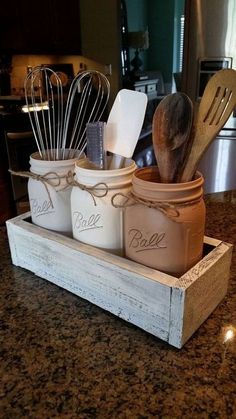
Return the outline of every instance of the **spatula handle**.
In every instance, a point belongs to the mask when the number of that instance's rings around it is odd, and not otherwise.
[[[109,166],[109,170],[119,169],[123,167],[124,167],[125,157],[122,156],[117,154],[113,154],[111,158],[111,160]]]
[[[181,183],[191,181],[197,169],[198,160],[197,162],[194,153],[190,153],[188,161],[185,167],[182,175],[180,181]]]

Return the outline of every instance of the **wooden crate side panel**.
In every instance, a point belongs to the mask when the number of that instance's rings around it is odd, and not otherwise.
[[[217,247],[221,242],[222,244],[222,240],[217,240],[219,239],[212,238],[208,236],[204,236],[204,243],[210,245],[214,247]]]
[[[171,296],[170,313],[170,325],[169,338],[168,343],[180,349],[183,345],[182,343],[183,325],[184,312],[185,294],[185,290],[180,288],[172,288]]]
[[[175,297],[171,299],[171,310],[175,311],[173,306],[177,305],[178,299],[183,298],[183,305],[184,309],[182,319],[183,319],[182,330],[181,347],[209,316],[225,296],[227,292],[229,275],[230,275],[230,267],[232,252],[232,246],[224,243],[222,243],[211,252],[211,262],[209,261],[210,256],[203,269],[193,270],[194,277],[190,285],[190,278],[188,272],[186,283],[186,287],[177,289],[171,294]],[[199,275],[196,281],[195,275]]]
[[[14,225],[12,225],[8,220],[6,223],[7,229],[8,239],[10,250],[12,262],[15,266],[19,266],[18,255],[17,250],[17,246],[15,240],[15,230]]]
[[[10,237],[14,236],[14,245],[17,255],[16,259],[18,266],[28,269],[41,277],[50,281],[120,317],[164,340],[168,340],[170,304],[170,287],[129,271],[125,269],[74,249],[60,242],[32,233],[17,225],[11,224],[8,228]]]
[[[224,242],[219,242],[219,244],[208,254],[182,276],[175,282],[175,287],[180,288],[186,289],[191,286],[209,270],[211,269],[218,260],[228,252],[232,253],[232,245]]]

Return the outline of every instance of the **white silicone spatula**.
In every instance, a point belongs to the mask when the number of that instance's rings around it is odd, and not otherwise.
[[[109,168],[112,169],[121,168],[125,158],[131,158],[137,143],[142,128],[147,104],[147,95],[144,93],[126,89],[123,89],[118,92],[112,107],[107,121],[105,133],[105,149],[113,154]]]

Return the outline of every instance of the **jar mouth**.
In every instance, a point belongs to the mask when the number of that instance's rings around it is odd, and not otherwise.
[[[195,177],[192,181],[184,183],[161,183],[157,180],[159,180],[158,166],[150,166],[143,168],[138,169],[134,172],[133,179],[133,189],[135,194],[141,198],[144,199],[162,202],[179,203],[189,201],[193,201],[201,198],[203,194],[203,190],[202,186],[204,182],[203,177],[200,172],[197,172]]]
[[[30,163],[32,164],[33,162],[40,165],[41,166],[46,166],[50,165],[55,166],[53,165],[62,166],[66,166],[69,164],[74,163],[78,160],[85,158],[85,154],[83,151],[81,154],[80,150],[77,150],[74,157],[69,159],[53,160],[48,160],[42,159],[39,152],[38,151],[31,154],[30,157]],[[65,149],[65,153],[70,151],[69,149]],[[54,152],[55,150],[51,149],[53,150],[47,150],[50,152]]]
[[[160,182],[160,178],[158,168],[157,166],[150,166],[148,167],[136,169],[134,173],[134,177],[133,181],[138,183],[141,186],[146,187],[149,189],[155,188],[158,186],[159,189],[166,189],[169,191],[176,191],[176,189],[191,189],[201,185],[205,182],[201,173],[197,171],[195,175],[193,180],[187,182],[179,183],[164,183]]]
[[[126,167],[118,169],[104,170],[95,168],[93,164],[92,165],[87,158],[79,160],[75,163],[76,180],[85,185],[90,186],[94,185],[98,183],[104,183],[111,188],[125,187],[131,184],[131,178],[136,168],[135,162],[131,159],[126,159]]]
[[[84,175],[88,175],[92,177],[102,177],[107,176],[112,177],[121,176],[127,174],[127,170],[133,172],[136,166],[135,162],[131,159],[126,158],[125,160],[124,167],[117,169],[99,169],[92,163],[86,158],[82,158],[84,159],[77,160],[75,164],[75,167],[78,171]]]

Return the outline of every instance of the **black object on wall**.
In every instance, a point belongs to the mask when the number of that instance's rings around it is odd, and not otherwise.
[[[11,66],[12,62],[12,58],[11,55],[0,55],[0,96],[6,96],[11,94],[11,90],[10,75],[12,67]]]
[[[20,1],[16,0],[11,0],[11,2],[7,1],[1,2],[0,46],[0,51],[5,54],[80,54],[81,50],[80,15],[80,4],[79,0],[67,0],[66,3],[55,0],[40,0],[40,3],[29,0]]]
[[[130,57],[129,52],[128,33],[128,29],[127,10],[125,0],[121,0],[121,65],[122,77],[125,77],[129,75],[130,69]]]

